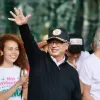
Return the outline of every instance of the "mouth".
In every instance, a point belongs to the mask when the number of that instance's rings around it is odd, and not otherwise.
[[[13,59],[16,59],[18,57],[14,55],[10,57]]]
[[[52,49],[52,52],[57,52],[59,50],[55,49]]]

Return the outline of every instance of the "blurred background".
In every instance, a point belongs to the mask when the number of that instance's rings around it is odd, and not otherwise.
[[[47,34],[49,29],[54,28],[58,28],[60,27],[65,29],[70,33],[78,34],[84,38],[85,45],[85,49],[87,50],[91,50],[90,45],[91,42],[94,34],[96,30],[100,27],[100,0],[0,0],[0,34],[8,33],[19,34],[18,28],[15,23],[8,21],[7,17],[8,18],[12,17],[9,12],[11,9],[13,12],[13,8],[16,7],[23,9],[24,15],[31,14],[32,16],[28,22],[31,30],[34,35],[37,42],[41,40],[44,35]]]

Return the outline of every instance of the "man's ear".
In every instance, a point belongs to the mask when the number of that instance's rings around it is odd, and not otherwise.
[[[66,50],[68,50],[69,44],[70,46],[69,42],[67,43],[66,44]]]

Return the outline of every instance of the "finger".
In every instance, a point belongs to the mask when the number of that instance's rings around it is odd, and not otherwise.
[[[16,21],[15,20],[14,18],[8,18],[8,20],[12,21]]]
[[[11,11],[10,12],[10,13],[15,19],[16,15]]]
[[[26,77],[28,77],[28,74],[23,75]]]
[[[21,9],[19,8],[18,7],[19,14],[22,15],[23,15],[23,13]]]
[[[18,9],[16,8],[14,8],[14,10],[17,16],[18,15],[20,14]]]
[[[27,21],[31,16],[32,15],[27,15],[26,17]]]

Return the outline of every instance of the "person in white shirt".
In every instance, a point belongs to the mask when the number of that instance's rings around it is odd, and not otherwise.
[[[82,66],[81,67],[81,63],[82,63],[84,59],[86,59],[90,56],[89,52],[85,51],[84,48],[84,41],[82,37],[76,34],[69,34],[70,40],[70,44],[67,51],[66,52],[66,53],[68,57],[67,62],[78,71],[79,76],[80,74],[80,70]],[[81,92],[82,94],[83,92],[83,84],[80,80]]]
[[[80,73],[81,65],[81,64],[83,61],[85,59],[90,55],[89,52],[84,50],[84,42],[82,37],[76,34],[69,34],[70,40],[70,44],[67,51],[66,52],[66,53],[68,57],[68,58],[67,62],[73,66],[78,72],[79,73]]]
[[[83,100],[100,100],[100,30],[98,31],[97,31],[94,37],[93,44],[94,49],[94,53],[89,56],[88,59],[84,60],[84,63],[83,61],[80,73],[80,79],[84,85],[83,94]]]
[[[26,55],[21,38],[16,35],[12,34],[6,34],[0,37],[0,100],[22,100],[21,97],[22,84],[23,85],[24,85],[23,93],[26,93],[27,91],[25,87],[26,86],[27,88],[27,83],[26,83],[28,80],[28,74],[26,74],[22,76],[21,75],[21,70],[23,70],[27,68],[27,64],[26,61],[27,63]]]

